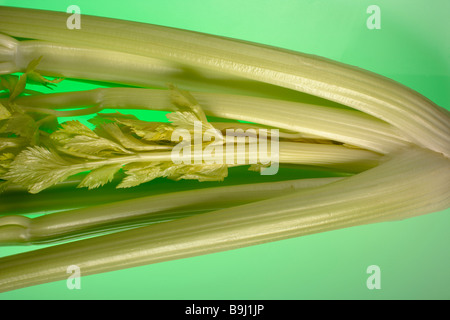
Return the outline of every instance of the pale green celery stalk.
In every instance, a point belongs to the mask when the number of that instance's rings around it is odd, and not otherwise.
[[[267,152],[258,149],[258,143],[251,147],[249,143],[244,149],[233,150],[222,145],[222,158],[210,157],[201,150],[199,154],[194,146],[190,155],[190,159],[201,159],[200,167],[208,162],[217,168],[256,164],[261,164],[262,160],[267,159],[275,165],[282,163],[318,166],[351,173],[362,171],[379,164],[380,155],[367,150],[350,148],[340,145],[314,144],[280,141],[278,145],[278,150],[271,150]],[[167,163],[174,166],[174,159],[181,159],[182,154],[170,151],[154,152],[142,152],[130,155],[116,156],[99,160],[83,160],[65,159],[55,156],[54,152],[39,146],[32,148],[26,149],[17,156],[7,172],[1,177],[13,183],[28,186],[31,193],[37,193],[73,175],[84,172],[101,168],[105,166],[117,165],[122,166],[133,163]],[[183,165],[196,165],[194,161]],[[253,150],[257,150],[257,155],[252,154]]]
[[[319,166],[345,172],[354,173],[358,173],[378,165],[381,157],[379,154],[367,150],[359,149],[354,149],[339,145],[291,142],[283,141],[279,141],[279,163],[295,164]]]
[[[350,173],[334,172],[318,167],[279,164],[279,170],[275,176],[263,176],[256,172],[250,172],[246,166],[230,168],[228,177],[222,181],[200,182],[196,180],[183,180],[175,181],[168,179],[160,179],[157,184],[157,189],[153,183],[146,183],[130,188],[117,188],[117,186],[124,177],[124,174],[117,174],[111,182],[98,189],[76,188],[86,178],[87,172],[70,177],[66,180],[58,183],[37,194],[30,194],[27,187],[11,183],[0,195],[0,217],[14,214],[29,215],[34,216],[35,212],[41,213],[76,209],[100,205],[111,202],[111,194],[114,194],[114,201],[121,201],[154,195],[187,190],[199,190],[205,188],[246,184],[301,179],[323,178],[348,176]]]
[[[272,84],[317,96],[360,110],[386,121],[398,128],[416,144],[446,155],[450,157],[450,117],[448,113],[420,94],[396,82],[371,72],[316,56],[217,36],[149,24],[83,15],[83,28],[74,32],[66,27],[67,13],[7,7],[2,7],[0,14],[0,32],[13,36],[51,41],[74,45],[80,45],[124,52],[166,60],[193,68],[207,69]]]
[[[10,74],[25,71],[30,61],[41,58],[40,62],[35,70],[45,76],[101,81],[136,86],[165,88],[169,82],[188,90],[197,90],[217,92],[223,92],[290,99],[298,99],[302,96],[294,91],[287,89],[231,75],[214,73],[207,70],[193,69],[173,62],[111,50],[92,48],[80,46],[72,46],[45,41],[33,40],[18,41],[11,37],[0,34],[0,74]]]
[[[334,145],[280,141],[278,150],[273,151],[278,153],[279,163],[320,166],[351,172],[360,172],[372,167],[378,165],[381,155],[368,150],[348,148],[341,145]],[[97,160],[87,161],[73,165],[73,170],[83,169],[90,170],[95,167],[117,163],[150,162],[173,162],[174,156],[172,151],[161,151],[159,152],[143,152],[127,156],[119,156],[102,160]],[[241,165],[246,165],[251,164],[251,159],[255,156],[251,154],[253,148],[247,144],[244,151],[236,150],[227,150],[224,145],[223,152],[223,157],[221,163],[225,164],[227,160],[233,156],[237,159],[241,158],[245,160]],[[191,155],[192,159],[199,157],[193,148]],[[274,155],[269,151],[267,157],[273,159]],[[203,159],[210,161],[218,160],[213,157],[210,159]],[[259,153],[257,159],[261,159]]]
[[[144,197],[130,200],[111,202],[107,204],[80,209],[59,212],[41,216],[36,218],[29,218],[19,215],[12,215],[0,217],[0,245],[18,245],[54,242],[89,234],[90,235],[123,227],[129,228],[136,225],[172,220],[202,212],[206,210],[210,211],[239,205],[283,195],[297,190],[316,187],[340,180],[340,177],[305,179],[248,184],[233,186],[218,187],[169,193]]]
[[[332,143],[332,141],[328,139],[324,139],[323,137],[311,134],[302,133],[290,131],[281,130],[278,128],[251,123],[231,122],[222,122],[210,121],[209,123],[213,125],[214,128],[222,132],[222,134],[225,134],[227,129],[237,130],[240,129],[244,131],[253,129],[255,130],[266,129],[270,138],[270,129],[279,129],[278,134],[279,138],[287,140],[296,141],[308,142],[308,140],[315,141],[318,143]]]
[[[297,102],[237,95],[201,92],[190,92],[202,108],[206,115],[237,120],[249,121],[277,128],[318,136],[381,153],[388,153],[401,147],[406,147],[409,143],[400,131],[388,123],[358,111],[340,109]],[[100,88],[91,90],[19,97],[14,102],[24,107],[64,109],[85,106],[94,106],[87,109],[87,113],[98,112],[106,108],[119,109],[137,109],[175,111],[178,109],[172,104],[170,90],[134,88]],[[81,110],[69,111],[66,116],[79,115]]]
[[[210,124],[216,129],[225,134],[227,129],[237,130],[240,129],[244,131],[251,129],[258,130],[265,129],[270,136],[270,129],[278,129],[278,135],[280,139],[293,140],[297,141],[304,140],[310,140],[325,141],[332,142],[330,140],[320,136],[311,134],[282,130],[273,127],[255,124],[237,122],[223,122],[209,121]],[[57,110],[46,108],[32,107],[21,105],[22,110],[26,112],[33,112],[51,115],[58,118],[73,117],[84,115],[90,115],[101,111],[106,108],[101,106],[96,106],[71,110]],[[3,145],[9,145],[14,146],[18,144],[17,139],[2,138]],[[152,122],[162,125],[166,122]],[[155,150],[159,147],[154,146]],[[163,149],[163,146],[158,148]]]
[[[385,162],[374,168],[353,176],[316,188],[293,192],[286,195],[243,205],[120,232],[64,244],[6,257],[0,259],[0,291],[7,291],[48,282],[66,279],[68,265],[78,265],[83,276],[177,259],[190,257],[316,233],[365,224],[406,218],[446,209],[450,204],[449,190],[450,186],[450,161],[444,157],[431,151],[414,147],[392,155]]]

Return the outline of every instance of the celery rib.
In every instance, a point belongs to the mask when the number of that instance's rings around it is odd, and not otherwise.
[[[16,245],[46,243],[56,241],[70,237],[78,237],[87,233],[108,231],[120,226],[129,228],[137,223],[145,224],[171,220],[195,214],[206,210],[210,211],[275,197],[302,189],[309,189],[337,181],[343,178],[329,178],[303,179],[287,181],[249,184],[175,192],[138,198],[79,209],[59,212],[30,219],[22,216],[8,216],[0,217],[0,245]]]
[[[278,128],[315,135],[353,145],[380,153],[388,153],[401,147],[406,147],[410,142],[403,136],[401,132],[389,124],[360,112],[351,110],[345,110],[296,102],[236,95],[201,92],[191,92],[201,106],[206,115],[237,120],[250,121]],[[39,108],[63,109],[84,106],[96,106],[91,110],[96,112],[106,108],[121,109],[134,109],[176,111],[176,109],[171,102],[169,90],[134,88],[103,88],[77,92],[63,93],[19,97],[15,100],[18,105]],[[75,114],[82,111],[74,110]],[[276,107],[277,113],[273,112]]]
[[[288,99],[298,99],[299,95],[294,91],[275,86],[225,74],[221,75],[208,71],[183,67],[179,64],[164,60],[117,51],[79,46],[67,45],[45,41],[33,40],[18,41],[8,36],[0,34],[0,74],[7,74],[25,71],[30,61],[42,57],[37,70],[40,74],[47,76],[109,82],[132,86],[166,88],[167,83],[174,83],[187,90],[198,91],[223,92]]]

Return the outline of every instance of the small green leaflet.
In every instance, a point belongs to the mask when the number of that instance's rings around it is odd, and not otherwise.
[[[78,188],[86,187],[92,189],[100,187],[112,181],[116,173],[122,168],[122,164],[118,163],[120,164],[116,164],[106,165],[101,167],[93,170],[82,180],[78,186]]]
[[[68,151],[72,151],[84,153],[101,157],[105,157],[120,154],[133,154],[133,152],[122,147],[121,145],[110,140],[99,136],[89,128],[76,120],[63,123],[61,128],[50,135],[50,138],[59,149],[67,149]]]
[[[17,97],[23,93],[37,93],[34,91],[26,90],[26,86],[27,82],[37,83],[49,87],[54,86],[63,80],[62,78],[50,80],[43,77],[40,73],[35,70],[38,66],[43,57],[42,56],[33,60],[29,63],[24,73],[18,77],[14,75],[5,75],[1,77],[0,90],[5,90],[5,89],[9,91],[9,97],[8,101],[13,102]]]
[[[124,166],[124,170],[127,175],[117,187],[120,188],[126,188],[133,187],[157,178],[168,178],[172,180],[191,179],[200,181],[221,181],[228,176],[228,167],[225,165],[203,165],[187,165],[181,164],[177,165],[171,162],[161,162],[147,163],[143,162],[141,163],[134,163]]]
[[[11,116],[11,114],[9,110],[1,103],[0,104],[0,120],[4,120],[10,118]]]
[[[105,123],[98,126],[95,131],[98,135],[113,140],[118,143],[125,148],[129,150],[138,151],[166,150],[170,150],[172,146],[166,145],[162,145],[145,143],[140,139],[135,138],[130,132],[123,132],[126,130],[122,130],[117,123],[112,122],[110,123]]]
[[[16,184],[22,185],[28,188],[30,193],[37,193],[57,183],[65,180],[70,176],[90,169],[89,167],[77,166],[77,162],[64,159],[54,151],[40,146],[29,147],[18,154],[10,166],[9,170],[0,178],[8,180]]]
[[[13,153],[7,153],[0,154],[0,175],[5,174],[8,170],[15,156]]]
[[[14,112],[9,118],[5,120],[0,129],[0,133],[11,133],[17,136],[25,138],[32,140],[34,137],[38,128],[34,119],[30,115],[23,113]]]
[[[174,127],[167,123],[143,121],[144,120],[139,120],[133,116],[126,116],[119,113],[113,114],[104,114],[100,113],[89,121],[98,127],[110,123],[114,123],[120,127],[123,132],[126,130],[142,140],[150,142],[160,142],[165,143],[170,142],[170,140]]]
[[[202,131],[212,136],[223,138],[219,130],[215,129],[212,124],[207,121],[207,118],[203,110],[193,96],[189,92],[181,90],[173,86],[170,86],[171,92],[171,99],[173,104],[181,110],[166,115],[168,119],[174,127],[191,131],[194,131],[196,121],[202,124]]]

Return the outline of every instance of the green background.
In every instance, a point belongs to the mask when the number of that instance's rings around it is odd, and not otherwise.
[[[81,278],[81,290],[67,290],[65,280],[0,294],[0,299],[450,299],[450,232],[450,209],[444,211],[402,221],[376,224],[345,229],[214,254],[135,268]],[[69,5],[75,4],[80,7],[81,13],[139,21],[182,28],[253,41],[319,55],[373,71],[398,81],[421,93],[441,106],[450,108],[450,72],[449,1],[399,1],[338,1],[228,0],[212,1],[182,0],[148,1],[128,0],[123,2],[105,1],[14,1],[0,0],[1,5],[65,11]],[[374,4],[381,8],[381,30],[370,30],[366,27],[367,7]],[[370,290],[366,287],[367,269],[371,264],[381,267],[381,290]],[[34,248],[0,248],[0,257]],[[93,84],[82,83],[74,85],[80,90],[91,88]]]

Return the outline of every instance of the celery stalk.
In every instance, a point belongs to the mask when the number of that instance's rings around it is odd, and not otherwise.
[[[343,178],[329,178],[303,179],[287,181],[249,184],[184,191],[163,194],[116,202],[74,210],[63,211],[34,218],[28,218],[18,215],[12,215],[0,217],[0,245],[13,245],[45,243],[76,237],[87,234],[97,233],[116,229],[122,227],[129,228],[133,226],[171,220],[191,215],[214,210],[267,199],[303,189],[309,189],[337,181]]]
[[[338,141],[381,153],[388,153],[411,143],[398,129],[380,120],[355,110],[346,110],[297,102],[237,95],[201,92],[191,92],[204,111],[206,115],[237,120],[249,121],[282,129],[309,134]],[[87,113],[98,112],[106,108],[119,109],[130,109],[153,110],[175,111],[176,109],[171,102],[169,90],[133,88],[102,88],[93,90],[18,97],[15,102],[22,107],[33,107],[43,112],[44,108],[58,109],[75,108],[81,109],[68,111],[65,116],[78,115],[84,109]],[[83,106],[91,106],[92,108],[83,108]],[[273,112],[276,107],[277,113]]]

